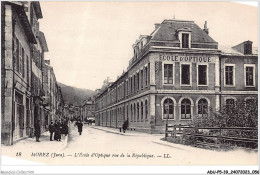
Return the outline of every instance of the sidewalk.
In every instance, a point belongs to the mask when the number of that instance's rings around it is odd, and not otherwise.
[[[2,153],[2,155],[14,157],[16,157],[17,152],[22,152],[22,154],[32,154],[32,152],[38,153],[41,152],[47,152],[60,151],[64,149],[67,145],[68,141],[68,135],[66,136],[62,135],[61,137],[61,141],[50,141],[50,134],[49,132],[45,132],[41,135],[40,140],[40,142],[36,142],[36,138],[35,137],[31,138],[27,138],[16,142],[14,145],[10,146],[1,145]]]
[[[143,136],[147,135],[152,136],[152,135],[155,136],[162,136],[163,138],[163,134],[151,134],[143,132],[142,132],[127,130],[126,130],[124,134],[122,129],[120,133],[120,129],[118,128],[107,127],[101,126],[86,126],[89,127],[100,130],[116,134],[130,136],[138,136],[142,135]]]

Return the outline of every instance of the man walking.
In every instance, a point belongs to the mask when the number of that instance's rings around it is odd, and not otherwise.
[[[39,138],[40,138],[41,131],[40,124],[40,120],[37,120],[35,124],[35,130],[36,142],[40,142]]]
[[[51,123],[49,126],[50,137],[50,141],[53,141],[52,136],[53,138],[53,134],[55,130],[54,125],[52,120]]]
[[[77,125],[79,134],[80,136],[82,132],[83,122],[82,124],[81,120],[78,120]]]
[[[128,118],[127,119],[123,124],[122,129],[123,127],[123,133],[124,131],[124,134],[127,129],[129,125]]]

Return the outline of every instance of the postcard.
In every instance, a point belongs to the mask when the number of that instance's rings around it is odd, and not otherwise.
[[[234,2],[180,2],[176,1],[162,2],[139,2],[51,1],[1,1],[1,51],[2,55],[1,68],[1,155],[5,156],[4,160],[19,160],[47,166],[80,166],[160,166],[164,165],[173,166],[258,166],[258,13],[258,6]],[[259,174],[259,168],[234,170],[220,168],[214,169],[209,168],[203,173],[212,174]],[[9,165],[7,161],[2,165]]]

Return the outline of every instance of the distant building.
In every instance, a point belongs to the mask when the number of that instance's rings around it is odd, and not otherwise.
[[[257,72],[258,68],[258,57],[252,45],[251,41],[244,42],[236,46],[223,49],[219,49],[218,43],[209,36],[209,31],[206,22],[202,30],[197,24],[192,21],[176,20],[165,20],[161,23],[155,25],[155,28],[150,35],[141,35],[133,46],[133,57],[130,61],[127,70],[116,81],[105,88],[98,91],[95,97],[95,115],[96,125],[121,128],[124,120],[129,119],[129,128],[134,130],[152,133],[163,133],[167,120],[170,125],[181,124],[185,125],[190,123],[196,117],[210,114],[210,107],[214,111],[218,111],[222,105],[232,103],[237,99],[249,100],[252,98],[257,98],[258,90]]]
[[[61,90],[61,89],[58,85],[54,71],[53,67],[50,64],[50,60],[45,60],[45,63],[43,69],[43,85],[45,93],[45,104],[47,110],[48,108],[49,112],[49,117],[45,120],[47,121],[46,123],[47,125],[51,123],[50,122],[52,119],[53,121],[62,119],[65,117],[64,114],[64,103],[63,96]]]
[[[84,121],[91,120],[95,120],[94,111],[95,113],[94,106],[94,101],[93,99],[89,99],[85,101],[84,100],[82,107],[81,105],[82,111],[83,122]]]

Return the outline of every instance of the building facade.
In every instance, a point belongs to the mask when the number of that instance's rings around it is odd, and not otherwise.
[[[45,104],[45,93],[43,83],[44,54],[48,49],[47,43],[43,32],[39,31],[39,19],[43,18],[40,3],[37,1],[14,1],[10,2],[1,2],[1,19],[2,23],[1,34],[1,52],[1,85],[2,89],[1,94],[1,138],[2,144],[11,145],[22,138],[34,136],[34,126],[36,121],[40,120],[42,132],[47,129],[49,110]]]
[[[257,54],[250,52],[241,52],[242,44],[234,47],[224,52],[218,48],[218,43],[209,36],[209,30],[206,22],[203,30],[192,21],[170,20],[165,20],[159,24],[155,24],[155,30],[149,35],[141,35],[133,46],[134,56],[130,61],[127,70],[114,83],[110,84],[95,96],[95,117],[96,125],[114,127],[122,127],[122,124],[128,117],[130,129],[152,133],[158,133],[163,132],[166,122],[172,125],[177,124],[190,124],[195,117],[209,114],[210,111],[218,111],[221,107],[229,98],[237,96],[236,98],[252,98],[257,96]],[[229,70],[233,63],[233,79],[243,77],[245,80],[231,86],[224,81],[230,81],[231,72]],[[237,54],[229,53],[231,50]],[[246,86],[249,81],[250,86]]]
[[[45,60],[45,63],[43,69],[43,85],[45,93],[45,108],[48,109],[49,113],[48,117],[46,117],[46,125],[50,124],[51,121],[59,120],[63,120],[61,119],[65,118],[64,107],[64,101],[61,89],[58,84],[53,67],[50,64],[50,60]]]
[[[84,101],[83,105],[81,107],[82,109],[82,113],[83,121],[91,120],[95,120],[95,117],[94,112],[95,114],[94,105],[94,100],[90,99],[89,99],[85,101]]]

